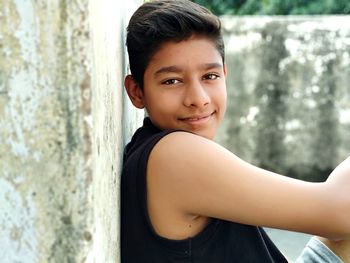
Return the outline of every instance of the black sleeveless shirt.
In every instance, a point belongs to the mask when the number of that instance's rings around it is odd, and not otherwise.
[[[217,219],[212,219],[205,229],[197,235],[183,240],[170,240],[157,235],[152,226],[147,211],[146,172],[149,155],[156,143],[162,138],[173,131],[162,131],[155,127],[147,117],[142,127],[137,130],[129,144],[125,147],[121,183],[121,263],[220,263],[237,262],[242,263],[271,262],[282,263],[287,261],[269,238],[263,229],[259,227],[240,224]]]

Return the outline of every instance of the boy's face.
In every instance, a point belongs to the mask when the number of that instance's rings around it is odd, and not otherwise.
[[[220,55],[212,41],[203,37],[194,37],[180,42],[166,42],[161,47],[152,57],[144,75],[144,90],[142,94],[142,100],[152,122],[161,129],[179,129],[189,131],[209,139],[213,139],[226,110],[226,86],[225,82],[226,70]]]

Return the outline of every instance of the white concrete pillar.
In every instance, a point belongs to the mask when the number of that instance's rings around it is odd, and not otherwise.
[[[94,221],[95,225],[94,242],[94,262],[115,262],[119,257],[119,233],[120,223],[119,210],[120,206],[119,189],[123,147],[137,126],[142,122],[143,111],[137,111],[131,106],[125,95],[123,87],[124,79],[127,69],[125,41],[125,28],[132,12],[142,1],[137,0],[131,1],[90,0],[90,7],[92,38],[93,62],[93,90],[93,117],[94,133],[93,137],[94,175]]]

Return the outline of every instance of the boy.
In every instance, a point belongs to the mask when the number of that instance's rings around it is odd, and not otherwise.
[[[127,43],[131,73],[125,80],[126,90],[135,108],[146,108],[148,116],[125,149],[121,188],[121,248],[122,262],[276,262],[287,262],[259,225],[309,233],[332,238],[350,239],[350,158],[340,165],[325,183],[310,183],[292,179],[257,168],[245,162],[212,141],[224,115],[226,107],[226,67],[224,61],[224,46],[220,30],[220,21],[205,8],[186,0],[166,0],[145,3],[133,15],[128,26]],[[324,247],[322,253],[333,262],[340,262],[339,258]]]

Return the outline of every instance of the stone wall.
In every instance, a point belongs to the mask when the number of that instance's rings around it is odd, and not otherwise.
[[[222,17],[227,55],[228,73],[227,81],[229,97],[228,112],[218,140],[241,157],[263,167],[295,177],[318,181],[324,179],[337,163],[350,154],[350,16],[315,16],[277,17]]]

